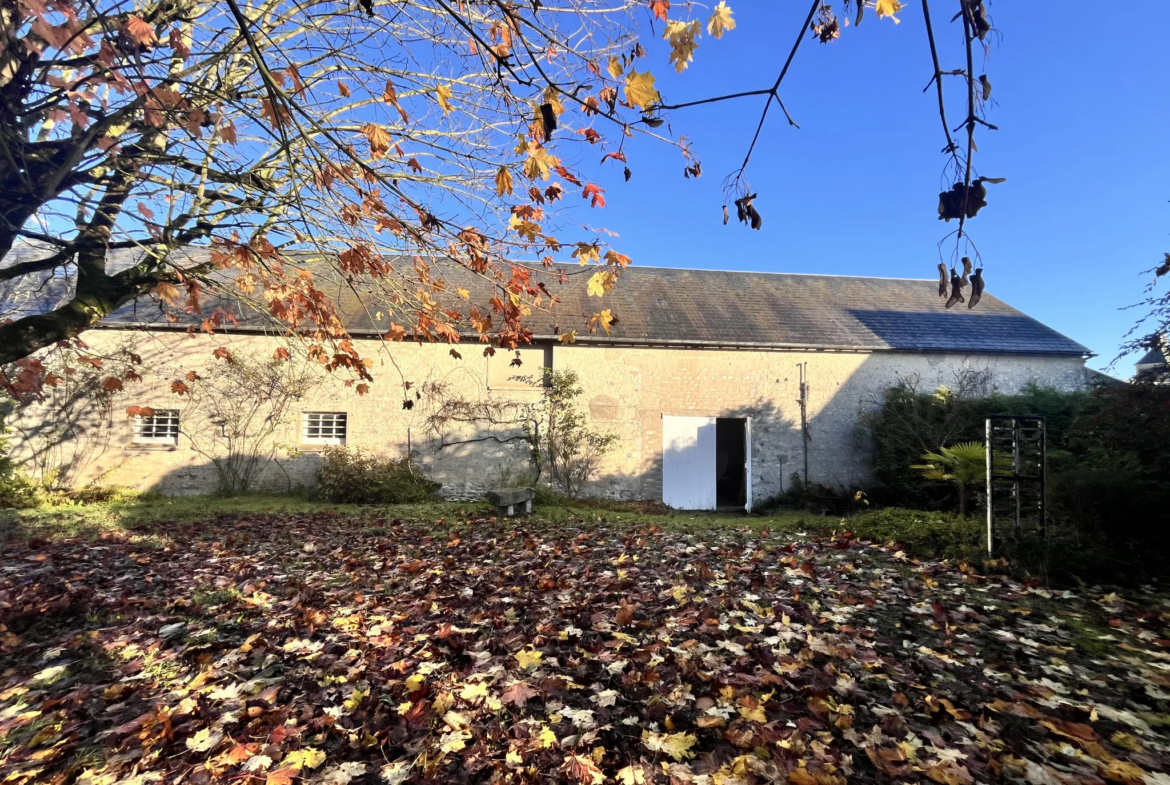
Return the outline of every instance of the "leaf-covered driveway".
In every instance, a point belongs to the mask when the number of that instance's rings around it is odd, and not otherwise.
[[[0,783],[572,782],[839,785],[849,782],[1026,782],[1034,785],[1170,783],[1166,712],[1170,701],[1169,607],[1156,598],[1047,592],[935,562],[915,563],[887,548],[840,538],[802,539],[727,529],[696,534],[611,527],[565,529],[480,522],[434,525],[359,521],[325,514],[219,519],[197,527],[161,527],[145,538],[119,534],[88,541],[8,543],[0,572]]]

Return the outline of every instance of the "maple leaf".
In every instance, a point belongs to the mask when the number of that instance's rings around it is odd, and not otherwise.
[[[688,733],[660,734],[644,730],[642,736],[643,744],[652,751],[665,753],[678,762],[694,754],[688,751],[697,743],[698,739],[694,734]]]
[[[582,194],[582,198],[591,198],[591,207],[595,208],[606,206],[603,189],[593,183],[589,183],[585,187]]]
[[[322,785],[348,785],[352,780],[365,774],[368,768],[364,762],[344,762],[338,766],[333,766],[324,771],[313,781]]]
[[[511,704],[519,708],[523,708],[527,705],[528,700],[537,696],[540,693],[524,682],[513,682],[505,687],[501,694],[500,701],[506,704]]]
[[[653,17],[665,22],[668,20],[667,14],[671,7],[671,0],[648,0]]]
[[[289,769],[298,770],[306,768],[310,769],[314,769],[320,766],[326,760],[326,754],[322,751],[313,747],[308,747],[290,752],[283,760],[281,765]]]
[[[616,775],[617,780],[620,785],[645,785],[650,781],[647,776],[645,768],[640,764],[631,764],[619,770]]]
[[[624,73],[624,67],[619,57],[614,55],[608,59],[607,69],[608,73],[615,79],[620,79]]]
[[[132,14],[127,17],[124,27],[125,33],[143,47],[149,48],[154,44],[158,42],[154,27],[138,16]]]
[[[576,330],[570,330],[559,335],[559,342],[563,345],[571,344],[576,342],[577,332]]]
[[[123,390],[123,382],[119,379],[113,376],[104,378],[101,384],[103,390],[111,393]]]
[[[381,157],[389,150],[391,137],[387,131],[380,126],[372,123],[367,123],[361,129],[362,134],[366,137],[370,147],[371,156],[376,159]]]
[[[898,0],[875,0],[875,8],[878,18],[889,17],[897,24],[900,20],[894,15],[902,10],[902,3]]]
[[[614,320],[611,309],[605,309],[596,315],[598,322],[608,335],[611,331],[611,326]]]
[[[273,358],[275,360],[282,361],[290,359],[291,356],[288,350],[284,347],[279,347],[274,351]]]
[[[688,23],[676,20],[672,20],[667,22],[663,35],[664,39],[668,40],[671,48],[669,60],[675,67],[676,72],[681,73],[693,59],[693,53],[698,47],[696,39],[701,33],[701,24],[697,19]]]
[[[265,785],[292,785],[293,781],[297,775],[297,771],[293,769],[282,769],[277,771],[268,773],[265,780]]]
[[[571,753],[565,756],[564,763],[561,770],[568,775],[571,780],[589,785],[599,785],[605,780],[605,776],[591,758]]]
[[[624,269],[633,261],[627,256],[611,249],[606,252],[605,257],[607,263]]]
[[[594,273],[589,280],[587,287],[588,296],[602,297],[604,293],[610,291],[616,282],[616,276],[610,270],[601,270]]]
[[[169,304],[174,302],[180,295],[178,288],[174,284],[167,282],[161,282],[151,289],[151,293],[157,296],[162,300]]]
[[[525,670],[529,670],[539,666],[543,657],[543,653],[539,651],[525,649],[517,652],[514,656],[521,668]]]
[[[648,72],[640,73],[632,69],[626,77],[626,100],[629,104],[638,108],[644,109],[660,101],[660,96],[654,85],[656,80],[652,73]]]
[[[445,83],[436,87],[435,91],[436,99],[445,114],[449,113],[454,110],[451,101],[453,95],[451,87]]]
[[[514,189],[513,178],[507,167],[501,166],[498,170],[495,178],[496,192],[498,196],[502,196],[506,194],[512,194]]]
[[[721,0],[714,9],[707,23],[707,30],[710,35],[717,39],[721,38],[724,32],[734,29],[736,24],[732,17],[732,11],[727,5],[725,0]]]
[[[233,359],[231,352],[225,347],[218,347],[213,351],[213,356],[218,359],[222,359],[226,361],[231,362]]]
[[[219,732],[214,732],[209,728],[203,728],[187,739],[185,743],[187,748],[195,752],[208,752],[218,745],[223,738],[223,733]]]
[[[188,385],[181,381],[174,381],[171,386],[171,393],[182,396],[188,393],[189,389]]]

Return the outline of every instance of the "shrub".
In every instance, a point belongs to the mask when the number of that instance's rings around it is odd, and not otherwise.
[[[932,558],[963,559],[978,563],[985,557],[983,534],[985,529],[978,521],[962,516],[945,513],[897,508],[888,508],[860,513],[841,523],[858,537],[881,542],[898,542],[910,555]]]
[[[326,500],[337,503],[388,504],[423,502],[436,499],[440,484],[427,479],[408,457],[397,460],[380,457],[360,449],[348,449],[344,447],[331,447],[324,451],[317,477],[319,494]]]

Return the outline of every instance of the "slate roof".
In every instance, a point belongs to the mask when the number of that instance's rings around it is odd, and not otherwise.
[[[1167,364],[1167,360],[1161,348],[1155,347],[1149,350],[1145,355],[1134,364],[1138,370],[1142,370],[1156,368]]]
[[[947,311],[937,293],[937,281],[927,280],[659,268],[635,265],[624,271],[616,287],[602,298],[587,295],[587,281],[595,268],[565,268],[569,282],[561,284],[553,270],[539,279],[562,301],[548,314],[537,311],[526,321],[538,340],[556,340],[557,333],[576,328],[581,343],[779,348],[808,348],[837,350],[984,353],[1082,356],[1091,354],[1089,349],[986,293],[974,311],[962,306]],[[335,298],[348,329],[355,335],[382,334],[389,324],[373,320],[377,307],[357,296],[329,265],[317,265],[318,286]],[[142,302],[126,306],[107,320],[109,327],[154,324],[161,328],[187,325],[168,325],[154,304]],[[450,287],[470,288],[472,303],[489,297],[487,281],[443,266],[441,273]],[[610,335],[589,335],[583,328],[585,318],[605,307],[619,317]],[[223,302],[239,314],[241,326],[264,329],[266,317],[234,302]],[[205,251],[191,248],[194,257]]]

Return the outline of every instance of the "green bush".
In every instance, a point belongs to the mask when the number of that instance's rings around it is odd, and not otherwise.
[[[382,504],[415,503],[435,500],[440,485],[424,477],[418,468],[407,458],[396,460],[383,458],[360,449],[351,450],[343,447],[332,447],[325,450],[317,476],[319,493],[322,498],[335,503]]]
[[[883,542],[897,542],[909,555],[931,558],[963,559],[978,563],[985,557],[983,525],[975,519],[945,513],[897,508],[886,508],[862,513],[845,520],[842,524],[859,538]]]
[[[1048,439],[1047,495],[1048,537],[1001,535],[996,551],[1010,560],[1015,571],[1056,581],[1134,581],[1170,571],[1170,532],[1166,512],[1170,507],[1170,385],[1129,384],[1068,393],[1033,386],[1014,396],[941,391],[925,394],[906,383],[890,389],[882,406],[864,423],[872,439],[874,476],[879,485],[870,491],[875,503],[935,510],[956,508],[955,491],[939,483],[924,482],[910,469],[922,451],[964,440],[982,440],[985,419],[990,413],[1045,416]]]

